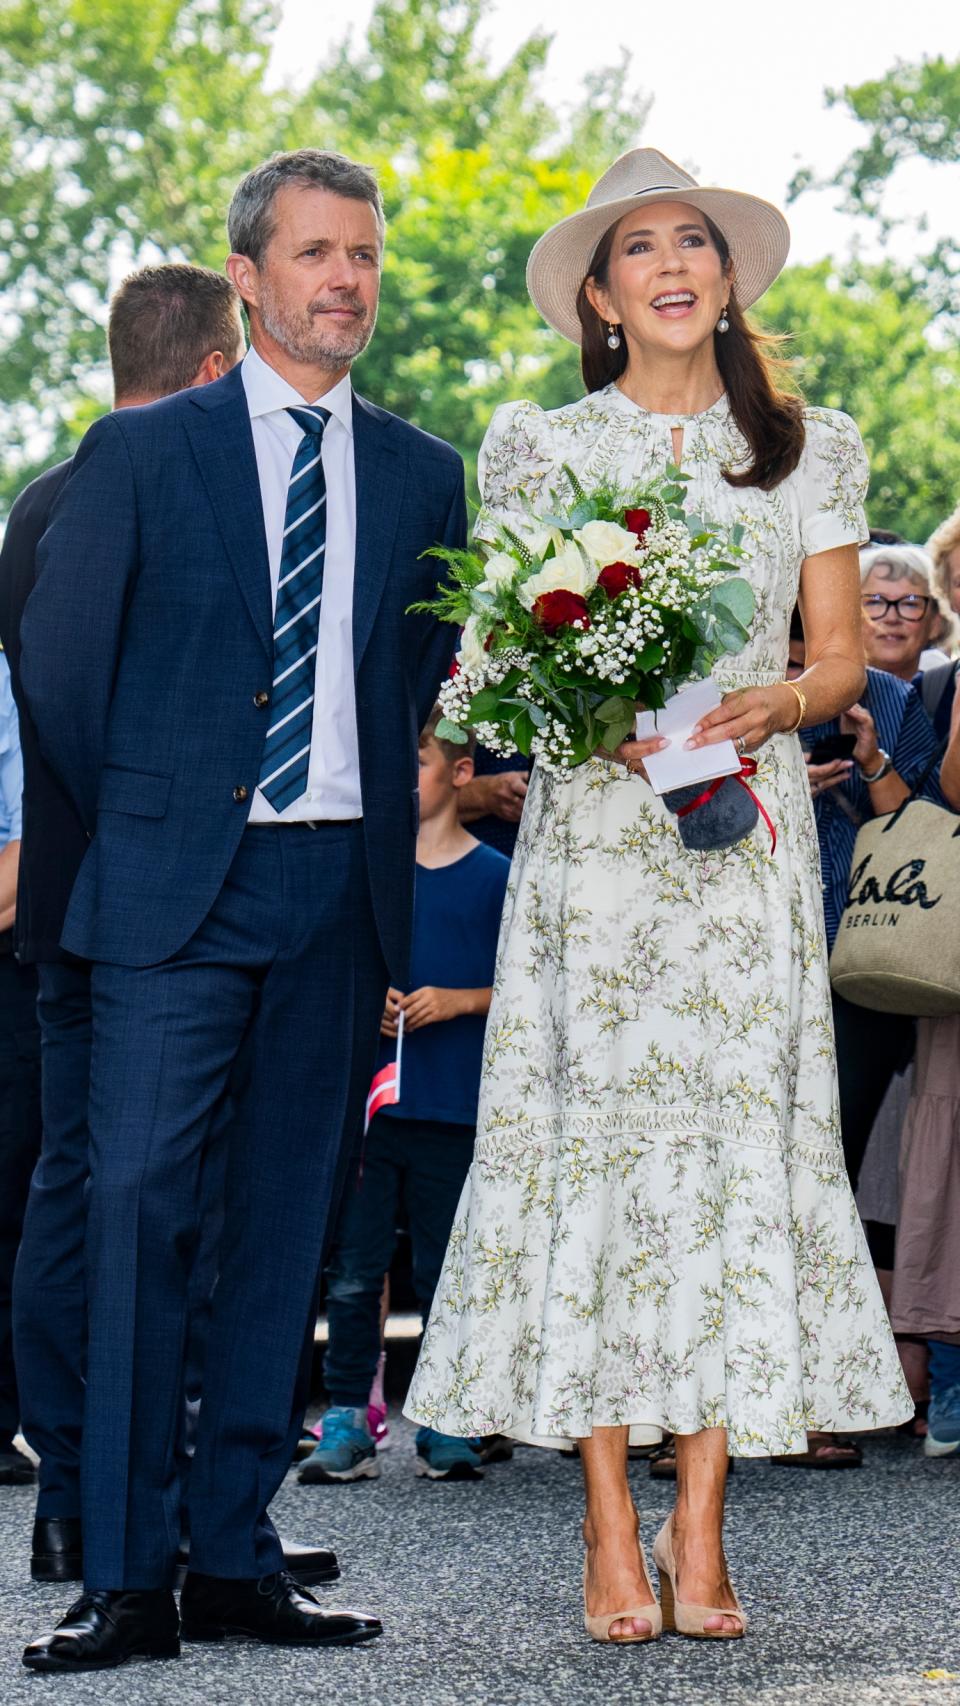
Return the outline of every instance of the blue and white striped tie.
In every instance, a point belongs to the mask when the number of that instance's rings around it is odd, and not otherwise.
[[[331,412],[319,407],[286,410],[305,432],[294,458],[288,489],[274,623],[274,661],[270,726],[266,737],[259,779],[259,788],[278,814],[307,790],[326,535],[326,490],[322,459],[322,437]]]

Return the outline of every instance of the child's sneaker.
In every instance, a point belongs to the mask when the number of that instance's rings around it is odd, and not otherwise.
[[[380,1467],[373,1438],[367,1425],[366,1410],[340,1406],[330,1408],[322,1418],[320,1439],[312,1453],[299,1470],[297,1479],[302,1483],[339,1483],[379,1477]]]
[[[384,1450],[390,1443],[389,1435],[390,1431],[388,1421],[388,1409],[386,1403],[378,1405],[370,1403],[367,1408],[367,1425],[377,1450]]]
[[[384,1392],[386,1352],[381,1350],[378,1360],[377,1368],[368,1398],[367,1415],[367,1424],[378,1450],[384,1449],[389,1443],[389,1426],[387,1420],[388,1411]]]
[[[469,1443],[484,1465],[512,1460],[514,1449],[513,1441],[506,1436],[497,1433],[471,1438]]]
[[[932,1394],[928,1414],[928,1430],[923,1442],[924,1454],[929,1457],[940,1457],[960,1453],[960,1386],[952,1386]]]
[[[483,1479],[481,1458],[468,1439],[445,1435],[422,1426],[416,1434],[416,1474],[433,1480],[456,1481]]]

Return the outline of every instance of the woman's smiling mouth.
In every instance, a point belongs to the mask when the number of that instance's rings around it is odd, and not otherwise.
[[[698,303],[698,298],[694,292],[687,290],[664,292],[657,295],[650,304],[653,310],[662,316],[671,318],[682,317],[695,309]]]

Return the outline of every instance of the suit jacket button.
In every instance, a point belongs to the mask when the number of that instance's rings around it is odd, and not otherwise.
[[[253,703],[258,708],[262,708],[268,705],[269,701],[269,693],[263,689],[254,694]]]
[[[233,797],[236,802],[241,803],[245,801],[248,797],[248,788],[244,785],[239,785],[233,788]]]

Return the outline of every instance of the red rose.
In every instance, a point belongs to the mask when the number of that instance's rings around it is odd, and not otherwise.
[[[637,539],[642,539],[645,533],[651,524],[651,515],[646,509],[638,508],[625,510],[624,524],[627,529],[636,535]]]
[[[605,567],[598,576],[598,584],[611,600],[618,598],[630,586],[637,588],[642,585],[643,578],[638,565],[619,562]]]
[[[590,627],[589,609],[586,600],[580,595],[562,589],[545,593],[537,598],[533,607],[534,617],[548,634],[552,634],[579,621],[584,630]]]

